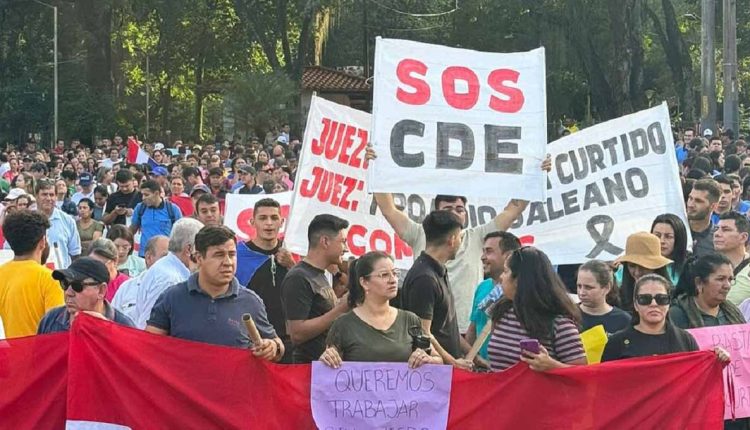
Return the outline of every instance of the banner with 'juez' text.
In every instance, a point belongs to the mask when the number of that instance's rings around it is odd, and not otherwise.
[[[369,251],[380,250],[393,255],[397,266],[403,268],[410,268],[412,261],[412,251],[396,234],[384,218],[367,212],[373,206],[372,197],[367,194],[367,176],[368,162],[365,158],[365,149],[368,142],[371,118],[370,114],[328,101],[318,97],[313,97],[310,109],[298,167],[292,209],[287,227],[285,244],[290,251],[306,256],[308,247],[307,230],[312,219],[319,214],[332,214],[347,220],[349,224],[347,243],[351,255],[358,257]]]
[[[545,179],[540,167],[546,152],[546,112],[545,61],[543,48],[517,53],[489,53],[402,40],[378,38],[376,43],[373,110],[372,141],[379,158],[370,171],[370,192],[405,192],[423,194],[431,193],[494,198],[498,196],[542,200],[545,196]]]

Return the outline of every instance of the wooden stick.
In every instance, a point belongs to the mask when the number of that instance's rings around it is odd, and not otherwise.
[[[489,336],[491,332],[493,325],[492,321],[488,321],[482,331],[478,337],[475,341],[466,357],[466,359],[473,362],[475,358],[482,346],[485,341]]]
[[[245,324],[250,338],[253,343],[253,346],[258,347],[261,345],[261,337],[259,332],[250,313],[246,313],[242,315],[242,320]]]

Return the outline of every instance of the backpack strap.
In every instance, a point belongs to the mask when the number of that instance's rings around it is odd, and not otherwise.
[[[733,273],[736,277],[750,262],[750,258],[746,258],[735,268]]]

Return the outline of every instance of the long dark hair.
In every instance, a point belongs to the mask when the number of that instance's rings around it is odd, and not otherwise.
[[[349,293],[347,301],[351,309],[363,303],[365,298],[365,292],[359,280],[361,278],[371,274],[377,261],[384,259],[388,259],[392,261],[392,257],[385,253],[380,251],[372,251],[363,255],[358,259],[351,262],[349,266],[349,274],[348,287]]]
[[[684,269],[685,264],[688,257],[687,244],[687,231],[683,221],[677,216],[670,213],[668,213],[657,216],[653,221],[650,232],[653,234],[654,227],[658,224],[667,224],[674,230],[674,246],[672,254],[669,256],[664,256],[674,261],[673,262],[673,272],[680,275]]]
[[[690,258],[687,263],[675,290],[675,298],[684,294],[691,296],[698,296],[698,291],[695,281],[696,277],[705,282],[711,274],[715,272],[722,265],[732,265],[731,261],[723,254],[715,253],[710,253],[697,258]]]
[[[628,270],[628,264],[631,263],[623,262],[623,273],[620,293],[622,309],[628,311],[634,311],[633,301],[634,299],[634,286],[636,282]],[[653,274],[656,274],[667,279],[671,279],[666,265],[664,266],[653,271]]]
[[[515,297],[511,300],[505,296],[493,309],[492,314],[493,323],[499,321],[510,309],[514,311],[520,324],[532,338],[542,341],[551,341],[554,334],[554,320],[559,316],[567,317],[573,320],[576,324],[580,324],[580,311],[570,298],[562,281],[554,271],[546,254],[534,247],[523,247],[512,252],[507,261],[510,272],[510,276],[516,280],[516,290]]]

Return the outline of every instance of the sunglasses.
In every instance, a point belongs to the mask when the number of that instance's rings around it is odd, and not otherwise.
[[[92,281],[87,282],[79,281],[73,281],[62,280],[60,283],[63,290],[66,291],[71,287],[75,293],[81,293],[86,287],[93,286],[98,286],[100,283]]]
[[[664,306],[670,304],[670,296],[667,294],[658,294],[654,295],[650,294],[637,294],[636,297],[636,301],[639,305],[643,306],[647,306],[651,304],[654,299],[657,305]]]

